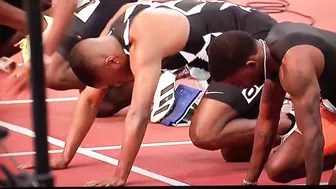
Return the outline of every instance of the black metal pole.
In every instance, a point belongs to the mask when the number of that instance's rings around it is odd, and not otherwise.
[[[40,0],[25,0],[27,9],[28,32],[30,40],[31,74],[30,76],[32,89],[33,105],[32,109],[33,111],[33,122],[35,134],[35,149],[36,153],[35,158],[35,172],[37,181],[39,182],[41,186],[49,187],[53,187],[53,177],[50,173],[49,166],[48,147],[47,136],[47,112],[45,98],[45,81],[43,57],[42,33],[41,16],[41,7]]]

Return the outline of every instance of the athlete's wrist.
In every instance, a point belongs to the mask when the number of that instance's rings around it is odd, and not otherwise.
[[[242,180],[242,185],[257,185],[258,183],[258,181],[251,181],[245,178]]]
[[[69,165],[72,160],[74,156],[70,155],[70,153],[68,153],[64,151],[63,150],[63,154],[62,152],[61,158],[64,163],[64,164]]]
[[[125,182],[126,182],[129,175],[130,171],[131,168],[127,168],[127,165],[126,167],[121,165],[122,164],[119,164],[117,167],[115,174],[115,178],[116,177]],[[118,162],[120,163],[120,161]]]
[[[250,174],[248,173],[242,181],[242,184],[245,185],[257,185],[258,181],[258,176],[253,175],[255,174]]]

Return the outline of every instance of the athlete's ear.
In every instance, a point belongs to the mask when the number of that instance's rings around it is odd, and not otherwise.
[[[117,63],[118,65],[119,63],[119,61],[113,56],[108,56],[105,60],[105,64],[106,66],[110,66]]]
[[[248,60],[246,63],[246,66],[249,68],[254,69],[258,66],[257,65],[256,61],[252,60]]]

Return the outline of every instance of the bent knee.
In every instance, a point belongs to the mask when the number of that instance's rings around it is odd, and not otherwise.
[[[277,182],[278,182],[280,173],[279,168],[280,170],[279,164],[274,163],[273,161],[269,161],[269,163],[268,161],[265,167],[265,170],[270,180]]]
[[[219,149],[216,144],[216,135],[213,133],[209,132],[210,129],[204,129],[201,127],[192,123],[189,130],[189,136],[193,144],[194,145],[199,148],[207,150],[217,150]]]
[[[289,174],[290,175],[292,174],[288,171],[283,170],[283,166],[280,164],[274,161],[270,161],[266,163],[265,170],[267,174],[269,179],[275,182],[283,183],[287,183],[292,181],[294,179],[289,178]]]
[[[252,146],[246,149],[238,148],[225,148],[221,149],[221,154],[223,158],[226,162],[246,162],[250,161],[251,156],[252,152]]]

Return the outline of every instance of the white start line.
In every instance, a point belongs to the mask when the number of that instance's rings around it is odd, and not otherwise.
[[[17,104],[28,104],[33,102],[33,100],[29,99],[25,100],[12,100],[4,101],[0,101],[0,105],[4,105]],[[50,98],[46,99],[46,102],[62,102],[73,101],[77,101],[78,99],[78,97],[67,97],[65,98]]]
[[[121,149],[120,145],[115,146],[106,146],[98,147],[82,148],[78,148],[77,153],[84,155],[88,157],[108,163],[117,166],[118,164],[118,160],[104,155],[94,151],[114,150]],[[169,184],[173,186],[190,186],[189,184],[166,177],[135,166],[133,166],[131,171],[150,178]],[[0,125],[14,132],[18,133],[34,138],[36,133],[26,128],[11,124],[6,122],[0,121]],[[193,144],[191,141],[182,141],[180,142],[168,142],[156,143],[142,144],[141,147],[154,147],[164,146],[183,145]],[[0,154],[0,158],[18,156],[33,155],[36,153],[32,151],[30,152],[20,152]],[[47,139],[49,143],[59,147],[64,148],[65,142],[55,138],[48,136]],[[58,150],[49,150],[49,154],[62,153],[62,149]],[[328,182],[321,182],[320,185],[328,185]],[[295,185],[306,185],[304,184],[292,184]]]
[[[189,145],[193,143],[190,141],[181,141],[179,142],[170,142],[152,143],[142,144],[141,147],[151,147],[170,146],[185,145]],[[20,152],[6,153],[0,154],[0,158],[9,157],[13,157],[22,156],[33,155],[37,153],[34,151],[27,151],[25,152]],[[122,149],[120,148],[123,146],[119,145],[116,145],[118,146],[106,146],[94,147],[82,148],[84,149],[94,151],[116,150]],[[53,154],[62,153],[63,151],[63,149],[58,149],[60,150],[49,150],[48,152],[49,154]]]
[[[158,174],[138,167],[133,165],[131,171],[144,176],[154,179],[173,186],[190,186],[189,184],[170,178]],[[78,148],[77,153],[84,155],[91,158],[105,162],[112,165],[117,166],[118,164],[118,160],[104,155],[93,151],[88,149],[83,148],[79,147],[81,148]],[[0,125],[14,132],[19,133],[23,135],[35,138],[35,134],[32,130],[12,124],[6,122],[0,121]],[[56,138],[48,136],[47,139],[49,143],[59,147],[64,148],[65,142]]]

